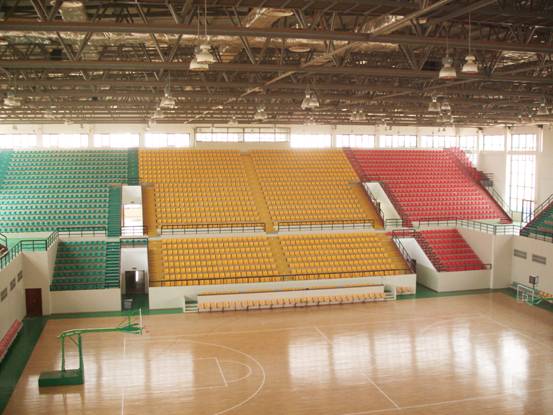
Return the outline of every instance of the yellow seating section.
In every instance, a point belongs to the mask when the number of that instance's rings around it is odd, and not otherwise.
[[[220,150],[139,150],[139,170],[142,183],[152,183],[155,187],[155,202],[156,224],[159,229],[162,225],[181,224],[259,222],[259,217],[254,199],[252,195],[239,152]]]
[[[383,233],[351,233],[347,234],[321,234],[299,235],[284,235],[279,237],[282,247],[292,274],[333,273],[349,273],[359,271],[378,271],[376,275],[382,275],[382,269],[385,275],[405,274],[407,266],[399,251],[389,236]],[[352,275],[342,274],[341,277],[352,277]]]
[[[369,276],[373,270],[375,275],[395,275],[408,273],[408,268],[389,235],[381,233],[351,233],[345,234],[288,235],[277,237],[226,237],[167,239],[149,242],[149,254],[152,264],[157,264],[154,280],[163,280],[163,286],[250,283],[280,280],[277,264],[276,251],[271,249],[270,239],[275,238],[280,244],[286,261],[294,277],[288,277],[299,280],[333,278],[347,278]],[[161,284],[153,282],[153,287]]]
[[[238,282],[260,282],[260,276],[273,276],[278,274],[275,262],[269,244],[267,237],[225,237],[223,238],[202,238],[170,239],[151,242],[150,252],[155,254],[156,248],[161,247],[163,280],[185,279],[182,281],[163,285],[202,285],[215,283],[222,284],[230,284]],[[249,279],[237,281],[237,277],[249,277]],[[263,279],[263,281],[270,281],[273,279]]]
[[[367,219],[368,215],[362,208],[358,198],[354,193],[351,183],[359,180],[342,151],[327,150],[317,151],[264,150],[251,152],[251,156],[255,166],[257,175],[273,222],[310,220],[311,221],[323,221],[341,219]]]
[[[284,298],[262,299],[210,302],[203,302],[199,304],[198,308],[200,312],[218,311],[232,311],[247,310],[266,309],[290,307],[299,307],[338,304],[341,304],[381,301],[385,301],[385,293],[369,293],[321,296],[313,296]]]

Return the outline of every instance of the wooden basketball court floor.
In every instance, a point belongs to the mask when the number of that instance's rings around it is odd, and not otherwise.
[[[110,333],[84,336],[85,385],[39,390],[36,382],[40,371],[59,369],[60,357],[56,336],[62,329],[112,326],[122,321],[117,317],[56,320],[49,321],[11,398],[5,413],[9,415],[72,414],[118,415],[123,414],[359,414],[386,413],[417,414],[553,414],[553,313],[523,304],[502,293],[484,294],[399,301],[386,303],[227,313],[155,315],[144,317],[149,334],[138,336]],[[73,352],[68,365],[77,363]]]

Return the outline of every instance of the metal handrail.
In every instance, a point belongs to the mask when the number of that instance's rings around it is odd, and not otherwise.
[[[410,255],[407,250],[404,246],[400,239],[402,237],[406,237],[403,235],[408,235],[409,230],[405,229],[400,231],[392,231],[392,238],[401,254],[407,263],[412,272],[416,272],[416,263],[414,259]],[[414,237],[415,231],[413,229],[410,234]]]
[[[161,235],[172,234],[170,235],[178,234],[195,233],[193,234],[202,233],[211,233],[212,231],[216,233],[231,232],[239,231],[244,233],[247,232],[251,232],[266,231],[266,224],[263,222],[223,222],[219,223],[193,223],[171,224],[161,225]]]
[[[138,225],[134,226],[122,226],[120,231],[120,235],[125,236],[138,236],[147,235],[148,229],[149,228],[145,225]]]
[[[282,221],[277,223],[277,227],[278,231],[305,230],[318,230],[351,229],[374,229],[374,219],[334,219],[332,220],[312,220],[290,221]]]
[[[552,194],[532,211],[532,215],[529,221],[529,222],[536,218],[544,211],[550,206],[553,205],[553,194]]]
[[[88,226],[71,226],[57,227],[56,230],[60,235],[66,236],[77,235],[81,236],[90,235],[94,236],[99,235],[107,235],[107,226],[103,225],[92,225]]]
[[[45,239],[26,239],[18,241],[15,245],[8,249],[4,255],[0,257],[0,270],[4,268],[17,256],[24,251],[47,251],[52,244],[57,240],[59,236],[57,232],[53,232]]]
[[[403,275],[412,273],[411,268],[395,268],[389,269],[358,271],[330,272],[318,273],[286,274],[234,277],[209,278],[191,279],[187,279],[183,278],[177,279],[150,280],[150,283],[160,283],[162,287],[164,283],[171,284],[179,282],[186,282],[186,285],[204,285],[203,282],[209,281],[210,284],[216,283],[223,284],[229,283],[233,284],[254,282],[263,282],[264,279],[267,282],[276,282],[300,280],[323,279],[335,279],[369,277],[380,277],[394,275]]]

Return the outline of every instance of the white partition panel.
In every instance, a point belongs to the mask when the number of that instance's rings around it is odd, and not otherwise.
[[[67,313],[93,312],[110,311],[121,311],[121,291],[118,287],[111,289],[83,290],[52,291],[51,295],[52,314]]]

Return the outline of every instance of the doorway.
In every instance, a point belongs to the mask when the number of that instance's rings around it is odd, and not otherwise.
[[[42,316],[42,293],[40,288],[32,288],[28,289],[25,289],[26,307],[27,316],[32,317]]]

